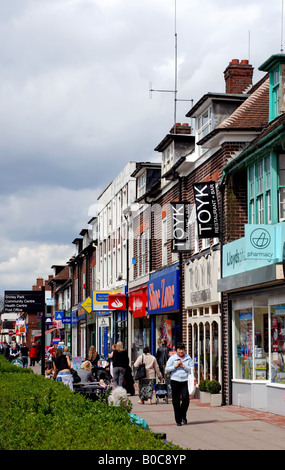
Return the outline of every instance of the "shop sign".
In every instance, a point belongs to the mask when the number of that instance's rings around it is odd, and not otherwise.
[[[188,222],[189,224],[190,210],[190,206],[189,202],[171,202],[170,204],[171,206],[172,234],[171,241],[172,239],[171,251],[175,253],[183,252],[187,252],[191,250],[190,241],[190,232]]]
[[[92,291],[92,302],[93,310],[108,310],[109,308],[108,302],[108,298],[110,294],[116,294],[121,293],[121,290],[117,290],[113,291]]]
[[[58,321],[56,320],[62,321],[63,315],[63,311],[55,311],[54,318],[56,321]]]
[[[179,310],[179,268],[177,264],[173,266],[158,272],[151,275],[151,279],[148,283],[148,313],[153,314],[164,313]]]
[[[129,310],[132,311],[134,319],[135,318],[137,318],[146,316],[147,304],[147,287],[145,287],[145,288],[137,290],[132,291],[134,292],[129,292]]]
[[[86,311],[86,312],[90,313],[92,310],[92,301],[91,297],[87,297],[89,298],[85,298],[87,299],[81,303],[81,305]]]
[[[245,227],[246,255],[245,253],[246,258],[250,260],[261,259],[265,259],[269,261],[273,260],[275,257],[275,225],[264,225],[246,224]]]
[[[78,320],[77,313],[77,309],[76,307],[72,309],[71,316],[71,323],[73,326],[77,325]]]
[[[90,313],[87,313],[87,324],[91,324],[95,323],[96,319],[95,312],[91,311]]]
[[[220,277],[220,251],[214,251],[207,258],[203,257],[198,260],[195,260],[185,265],[185,307],[187,308],[199,305],[211,304],[220,302],[220,294],[217,290],[217,282]]]
[[[103,328],[104,327],[109,327],[109,317],[103,316],[105,317],[102,317],[98,318],[98,326]]]
[[[204,182],[200,183],[193,183],[194,196],[196,207],[197,220],[198,232],[198,236],[200,239],[207,238],[212,238],[219,237],[219,219],[217,199],[215,182]]]
[[[120,294],[109,294],[108,299],[108,308],[111,310],[125,310],[126,308],[126,295]]]
[[[69,316],[67,317],[63,317],[62,322],[64,324],[70,324],[71,322],[71,317]]]
[[[239,239],[227,244],[223,246],[223,271],[222,276],[223,278],[245,272],[266,266],[269,264],[274,262],[276,260],[268,259],[254,259],[248,260],[246,257],[246,245],[245,236]]]

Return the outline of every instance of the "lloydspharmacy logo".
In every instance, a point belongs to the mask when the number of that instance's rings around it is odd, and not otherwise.
[[[266,229],[262,228],[258,228],[254,230],[253,231],[250,236],[250,241],[253,247],[256,249],[264,250],[265,249],[270,245],[271,241],[271,237],[269,233]]]

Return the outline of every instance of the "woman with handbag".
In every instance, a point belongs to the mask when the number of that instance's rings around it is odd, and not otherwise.
[[[136,376],[135,375],[136,380],[139,380],[139,404],[144,404],[146,399],[150,406],[152,402],[153,391],[155,382],[155,372],[158,376],[159,380],[162,378],[159,367],[157,361],[155,357],[151,355],[148,347],[143,349],[143,354],[138,358],[134,364],[134,367],[138,369]],[[140,373],[141,369],[145,369],[145,375]]]

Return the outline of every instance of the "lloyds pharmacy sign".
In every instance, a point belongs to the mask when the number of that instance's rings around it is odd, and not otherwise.
[[[262,225],[246,224],[245,227],[246,255],[246,259],[252,260],[265,259],[269,261],[273,260],[275,257],[275,226],[267,225]]]
[[[223,246],[223,277],[225,277],[263,267],[273,263],[280,262],[282,259],[282,255],[279,247],[283,246],[285,239],[285,228],[279,224],[271,226],[272,225],[263,225],[245,224],[245,236]]]

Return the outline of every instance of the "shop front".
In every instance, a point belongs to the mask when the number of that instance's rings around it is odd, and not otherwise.
[[[92,291],[92,309],[96,315],[97,344],[98,352],[106,357],[111,350],[111,346],[119,341],[123,343],[123,347],[127,349],[127,339],[128,323],[127,312],[125,302],[126,304],[125,288],[112,291]]]
[[[108,353],[111,349],[112,339],[112,319],[111,312],[107,310],[108,311],[96,311],[96,322],[97,338],[96,345],[97,343],[96,349],[98,353],[106,358],[108,357]]]
[[[262,232],[275,242],[273,246],[267,245],[266,258],[258,251],[249,251],[248,246],[249,241],[254,239],[251,234],[256,228],[252,227],[250,232],[246,231],[246,237],[224,246],[224,257],[223,270],[226,275],[219,283],[219,289],[228,293],[228,299],[231,336],[232,368],[231,394],[234,405],[267,411],[285,416],[285,403],[284,399],[285,387],[285,301],[283,248],[285,240],[285,230],[281,223],[274,226],[259,226],[260,232],[256,233],[260,239],[264,239]],[[255,252],[258,256],[254,258]]]
[[[131,315],[130,323],[132,324],[131,331],[131,358],[132,364],[143,352],[143,348],[151,346],[150,319],[148,315],[147,304],[147,285],[145,285],[134,289],[128,292],[129,306],[129,311]]]
[[[151,352],[155,355],[158,347],[160,346],[162,339],[166,339],[167,345],[170,349],[176,349],[176,345],[179,334],[179,328],[183,327],[179,323],[179,308],[180,304],[179,291],[179,265],[175,264],[164,269],[156,272],[150,275],[150,279],[147,286],[148,300],[148,312],[151,322]]]
[[[92,312],[87,312],[87,345],[88,351],[91,345],[93,345],[96,349],[97,344],[96,341],[96,316],[95,312],[91,311]]]
[[[220,250],[210,252],[205,258],[204,256],[199,259],[191,260],[185,262],[184,290],[185,294],[185,307],[187,314],[187,352],[193,358],[196,378],[198,383],[205,379],[222,381],[221,366],[221,295],[217,290],[217,281],[220,276]]]

